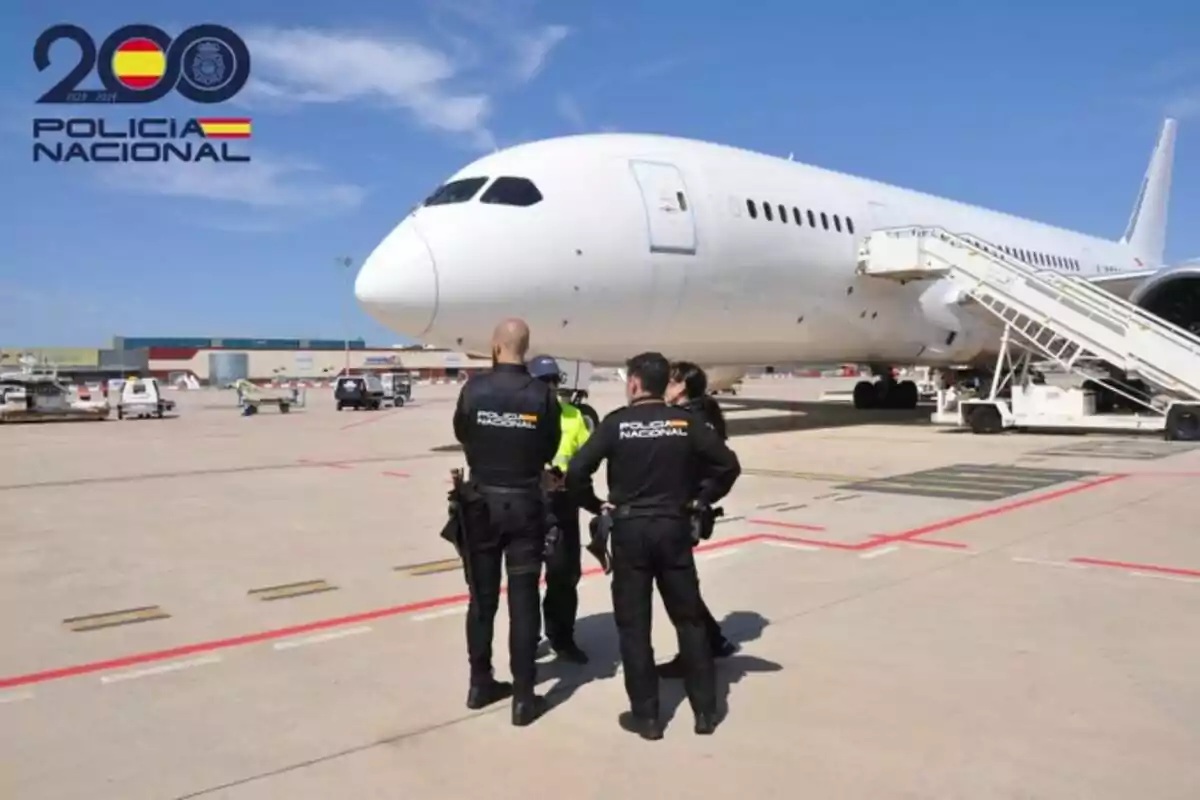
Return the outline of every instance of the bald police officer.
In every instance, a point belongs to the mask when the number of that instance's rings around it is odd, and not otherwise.
[[[612,517],[612,595],[630,711],[619,720],[623,728],[651,740],[662,738],[658,686],[651,641],[652,587],[656,582],[677,635],[684,668],[684,685],[695,716],[695,733],[711,734],[719,722],[713,657],[705,630],[689,521],[691,513],[721,499],[729,492],[741,471],[737,458],[711,428],[686,411],[663,402],[670,371],[668,359],[658,353],[642,353],[627,363],[627,406],[610,413],[571,461],[566,475],[569,489],[579,497],[586,492],[585,482],[607,458],[610,513]]]
[[[525,364],[530,332],[523,320],[509,319],[497,326],[492,337],[493,371],[472,377],[461,390],[453,420],[456,438],[463,446],[469,471],[463,512],[466,541],[464,566],[470,591],[466,631],[470,668],[467,708],[478,709],[512,696],[512,724],[529,725],[546,709],[544,699],[535,694],[537,645],[540,635],[539,587],[547,529],[541,478],[559,446],[560,422],[558,403],[551,386],[530,376]],[[508,575],[509,644],[512,684],[493,679],[492,644],[501,584],[502,560]]]

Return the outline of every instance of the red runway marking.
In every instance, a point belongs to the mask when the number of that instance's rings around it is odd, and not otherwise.
[[[404,615],[435,608],[463,603],[469,600],[469,594],[457,594],[287,627],[221,639],[189,644],[167,649],[136,654],[105,660],[8,677],[0,678],[0,689],[43,683],[105,671],[264,642],[322,630],[350,625],[393,616]],[[758,535],[747,535],[703,544],[696,547],[697,551],[717,550],[757,540]],[[602,573],[602,568],[595,567],[583,571],[583,576]]]
[[[1118,568],[1142,572],[1146,572],[1200,578],[1200,570],[1186,569],[1144,564],[1088,558],[1071,558],[1070,562],[1084,565],[1101,567]]]
[[[390,470],[388,471],[384,471],[380,474],[386,476],[404,478],[410,478],[411,474],[402,471],[394,470]]]
[[[918,538],[906,540],[905,544],[919,545],[955,549],[967,549],[969,546],[965,543],[923,539]]]
[[[1016,510],[1074,494],[1121,480],[1130,477],[1126,474],[1114,474],[1066,488],[999,506],[933,523],[896,534],[882,536],[860,543],[856,549],[869,549],[890,543],[909,541],[921,536],[983,519],[1001,515]]]
[[[790,522],[751,518],[747,520],[748,523],[780,527],[817,532],[823,532],[827,530],[824,526]]]

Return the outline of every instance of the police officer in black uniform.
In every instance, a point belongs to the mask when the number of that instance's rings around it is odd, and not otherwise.
[[[509,319],[497,326],[492,337],[493,371],[472,377],[461,390],[453,419],[456,438],[463,446],[469,470],[467,485],[472,500],[464,508],[466,535],[465,568],[471,593],[466,626],[470,670],[467,708],[478,709],[512,696],[512,724],[520,726],[531,724],[545,710],[545,699],[535,694],[537,648],[540,636],[539,584],[547,534],[546,514],[541,483],[547,465],[555,455],[560,439],[560,412],[553,388],[531,376],[524,363],[529,344],[529,327],[519,319]],[[493,621],[499,605],[502,559],[508,575],[509,643],[512,684],[494,680],[492,668]]]
[[[665,607],[676,630],[685,669],[684,683],[695,718],[695,733],[712,734],[718,721],[714,663],[704,625],[689,521],[691,513],[723,498],[741,473],[737,457],[706,424],[700,424],[689,412],[666,404],[663,397],[669,380],[669,361],[659,353],[643,353],[629,360],[627,386],[628,405],[609,414],[569,464],[566,477],[570,491],[582,498],[587,492],[586,482],[605,458],[608,462],[609,512],[612,516],[612,594],[630,713],[621,715],[621,726],[650,740],[662,738],[658,686],[651,641],[652,587],[657,582]]]
[[[727,429],[723,413],[715,400],[707,394],[707,376],[703,369],[692,362],[680,361],[671,364],[670,379],[666,396],[667,401],[696,415],[698,419],[707,423],[723,441],[727,440]],[[739,648],[724,635],[717,621],[701,597],[701,612],[710,647],[714,658],[731,657]],[[657,666],[657,672],[661,678],[683,678],[685,671],[681,655],[677,655],[672,659]]]

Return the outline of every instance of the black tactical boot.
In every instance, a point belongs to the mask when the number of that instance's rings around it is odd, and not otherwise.
[[[711,735],[715,730],[719,722],[719,718],[717,712],[703,712],[695,714],[694,732],[698,735]]]
[[[514,698],[512,705],[511,721],[514,726],[523,727],[531,724],[547,711],[547,703],[544,697],[536,695],[522,698]]]
[[[663,725],[657,716],[650,717],[637,715],[632,712],[623,712],[618,719],[618,723],[623,730],[636,734],[648,741],[660,740],[663,736]]]
[[[508,682],[497,681],[491,678],[470,686],[466,703],[468,709],[479,710],[494,703],[511,697],[513,689],[512,684]]]

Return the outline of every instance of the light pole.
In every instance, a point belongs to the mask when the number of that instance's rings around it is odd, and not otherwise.
[[[350,334],[351,316],[349,313],[345,322],[345,361],[344,371],[347,376],[350,371]],[[340,256],[333,259],[336,266],[349,270],[353,263],[353,259],[348,256]]]

